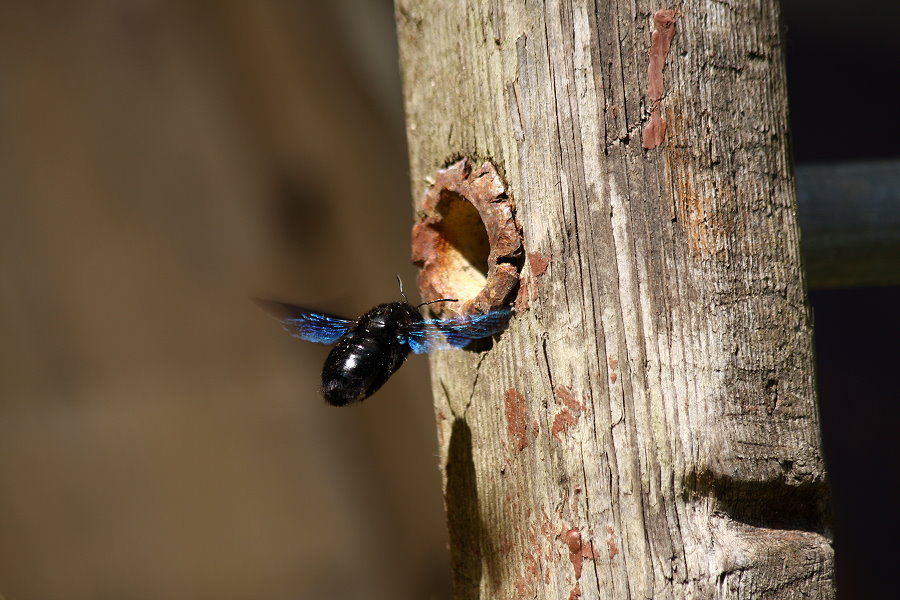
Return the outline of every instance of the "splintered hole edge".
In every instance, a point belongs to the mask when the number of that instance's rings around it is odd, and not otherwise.
[[[490,244],[487,231],[480,214],[473,204],[458,194],[446,190],[442,192],[436,207],[442,219],[433,227],[442,240],[440,244],[447,280],[452,286],[455,294],[462,300],[475,298],[486,285],[489,265]]]

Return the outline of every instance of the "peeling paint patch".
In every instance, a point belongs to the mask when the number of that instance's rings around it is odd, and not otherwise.
[[[651,113],[647,124],[644,129],[642,141],[644,150],[652,150],[659,146],[665,139],[666,127],[666,121],[662,119],[660,109],[658,103],[651,103]]]
[[[554,395],[557,403],[565,405],[569,409],[573,411],[578,412],[584,409],[584,404],[578,401],[573,394],[568,386],[559,385],[555,390]]]
[[[574,527],[564,532],[558,536],[566,543],[570,553],[580,554],[582,546],[582,538],[580,529]]]
[[[571,591],[569,596],[569,600],[578,600],[581,596],[580,582],[576,581],[576,583],[574,587]]]
[[[507,422],[508,437],[516,453],[521,452],[528,444],[527,419],[527,410],[526,399],[519,391],[514,388],[507,389],[505,400],[505,414]]]
[[[532,277],[537,278],[541,277],[546,271],[550,263],[549,257],[538,252],[529,252],[527,255],[528,260]]]
[[[551,429],[551,434],[559,440],[561,439],[559,434],[564,433],[572,426],[577,424],[577,419],[567,408],[560,411],[555,417]]]
[[[520,279],[519,286],[515,301],[515,308],[518,313],[524,312],[529,306],[531,302],[537,299],[539,286],[538,283],[540,278],[546,271],[550,263],[550,258],[547,256],[538,252],[530,252],[526,254],[529,267],[529,275]]]
[[[517,592],[519,598],[531,598],[536,596],[537,592],[537,584],[540,579],[540,571],[537,557],[534,552],[524,552],[523,557],[525,563],[523,571],[519,573],[516,579],[515,585]],[[533,539],[531,545],[536,545],[536,539]]]
[[[588,541],[582,544],[582,550],[581,554],[583,558],[587,558],[592,560],[596,559],[598,555],[596,550],[592,541]]]
[[[528,578],[527,574],[521,572],[517,577],[515,583],[518,598],[531,598],[535,596],[537,592],[535,583]]]
[[[582,572],[584,559],[587,558],[592,560],[596,558],[596,553],[592,541],[584,541],[580,528],[574,527],[559,534],[558,538],[566,544],[569,551],[569,559],[573,566],[576,581],[580,579]]]
[[[531,577],[532,581],[538,580],[539,576],[539,569],[537,557],[532,553],[527,553],[525,557],[526,563],[526,570]]]
[[[553,533],[553,527],[550,521],[549,517],[544,509],[542,507],[542,514],[541,533],[546,537],[550,538]]]
[[[620,552],[615,541],[615,534],[613,529],[611,526],[607,526],[608,537],[607,537],[606,541],[608,548],[609,559],[612,559]]]
[[[652,34],[648,70],[648,97],[650,104],[650,118],[643,131],[643,148],[649,150],[657,147],[665,140],[666,122],[662,118],[660,105],[664,92],[663,70],[670,45],[676,31],[674,10],[659,10],[654,15],[654,25],[656,29]]]
[[[561,533],[559,537],[566,543],[569,551],[569,559],[573,566],[576,580],[580,579],[582,572],[583,565],[582,546],[582,537],[579,528],[572,528]]]

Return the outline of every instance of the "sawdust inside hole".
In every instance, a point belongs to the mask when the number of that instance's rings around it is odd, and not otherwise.
[[[455,295],[462,301],[476,297],[487,283],[490,244],[487,231],[480,214],[473,204],[458,194],[444,190],[441,195],[435,209],[442,217],[433,227],[438,234],[443,266]]]

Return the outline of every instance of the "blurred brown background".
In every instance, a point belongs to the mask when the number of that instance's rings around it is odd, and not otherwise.
[[[446,597],[449,578],[426,360],[414,358],[373,401],[349,411],[328,408],[316,392],[326,348],[297,342],[247,299],[251,293],[271,294],[354,317],[378,302],[399,299],[396,272],[414,289],[409,253],[410,199],[391,3],[387,2],[301,3],[278,1],[94,1],[45,3],[7,2],[0,9],[0,366],[0,589],[8,600],[93,599],[315,598],[390,599]]]
[[[326,406],[316,392],[325,349],[291,339],[247,299],[250,294],[272,295],[351,316],[398,296],[395,272],[414,288],[409,256],[410,198],[392,11],[388,0],[294,1],[83,0],[78,2],[0,2],[0,432],[0,593],[8,600],[101,599],[448,599],[448,563],[426,361],[414,357],[377,396],[359,407],[340,411]],[[845,598],[872,591],[871,562],[853,560],[879,539],[853,537],[868,524],[854,521],[854,498],[890,497],[897,479],[856,481],[860,462],[880,460],[888,450],[891,382],[877,381],[878,359],[896,366],[894,329],[884,326],[898,293],[885,289],[815,294],[826,449],[834,476],[840,585]],[[840,108],[854,124],[851,101],[878,96],[855,60],[822,59],[823,41],[852,29],[847,15],[805,2],[786,2],[788,22],[795,151],[799,161],[897,155],[892,145],[857,144],[857,155],[827,150],[849,146],[818,139],[822,120],[814,111]],[[847,79],[848,96],[822,100],[821,80]],[[898,53],[860,27],[856,49]],[[842,369],[861,374],[871,389],[845,389],[834,376]],[[869,405],[846,402],[858,393]]]

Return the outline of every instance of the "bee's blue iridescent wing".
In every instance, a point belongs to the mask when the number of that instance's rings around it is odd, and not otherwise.
[[[413,352],[419,354],[442,349],[462,348],[473,340],[489,337],[503,330],[512,316],[512,311],[508,308],[504,308],[481,315],[459,316],[446,319],[427,319],[410,327],[407,331],[403,332],[409,345]]]
[[[355,324],[353,320],[311,310],[285,303],[268,300],[255,300],[260,306],[281,320],[284,329],[294,337],[315,343],[332,344],[342,337]]]

